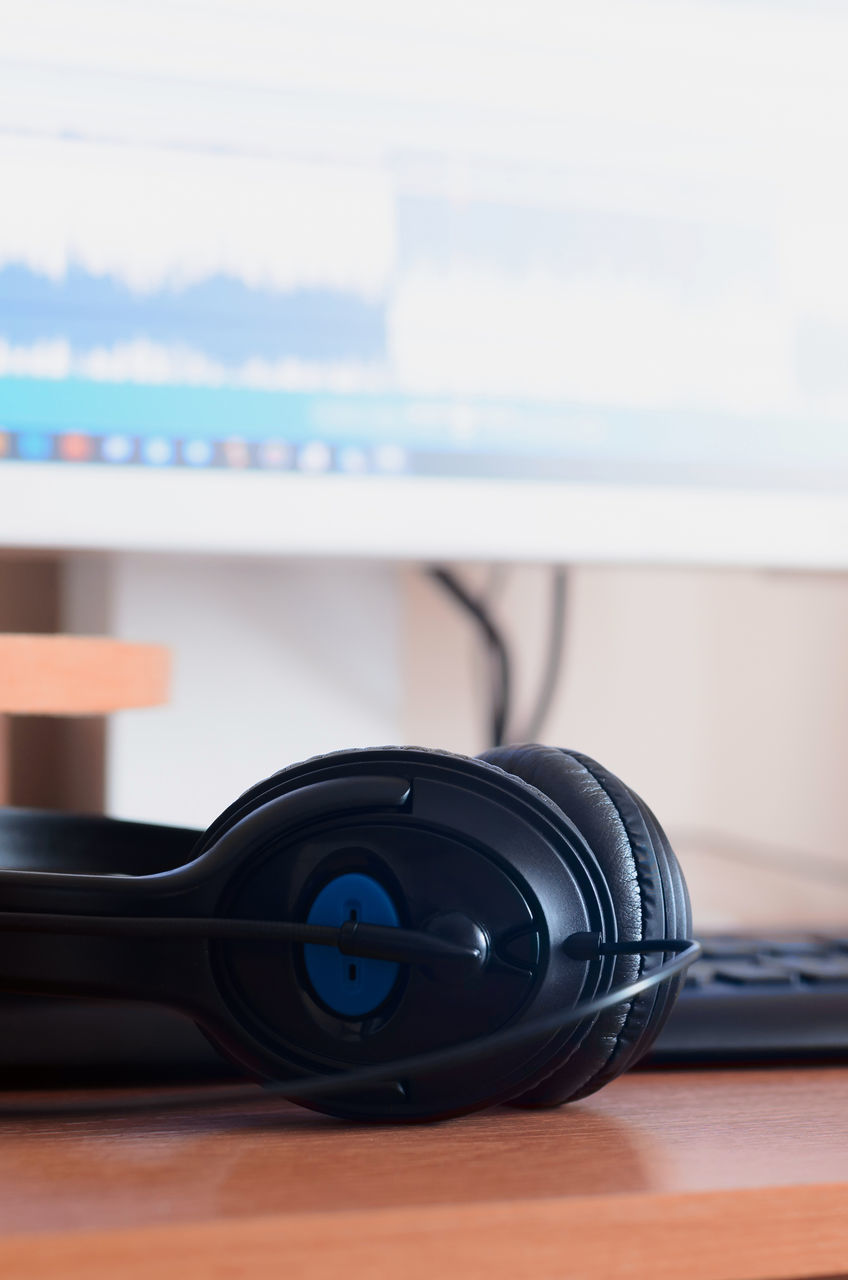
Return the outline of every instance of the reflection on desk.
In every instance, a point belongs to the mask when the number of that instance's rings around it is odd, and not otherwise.
[[[176,1274],[324,1277],[402,1275],[409,1280],[445,1273],[472,1277],[651,1276],[653,1280],[720,1280],[836,1274],[848,1270],[848,1069],[646,1073],[624,1077],[596,1096],[558,1111],[530,1113],[500,1109],[428,1127],[355,1126],[263,1101],[251,1115],[230,1112],[3,1120],[0,1151],[0,1271],[5,1276],[60,1275],[66,1280]]]

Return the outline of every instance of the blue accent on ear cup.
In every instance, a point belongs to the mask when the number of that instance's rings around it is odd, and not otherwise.
[[[384,1001],[396,981],[400,965],[394,962],[343,955],[337,948],[305,945],[304,961],[312,986],[323,1003],[335,1012],[347,1016],[360,1016],[370,1013]],[[399,927],[399,917],[389,894],[375,879],[361,873],[347,873],[332,880],[319,892],[308,913],[307,923],[323,925],[339,925],[348,920],[358,920],[365,923]]]

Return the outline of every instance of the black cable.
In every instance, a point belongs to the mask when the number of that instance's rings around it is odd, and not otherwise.
[[[598,954],[602,956],[643,955],[661,953],[681,954],[691,945],[691,940],[680,938],[666,938],[631,942],[601,943],[598,947]]]
[[[581,960],[591,960],[601,956],[642,955],[658,953],[682,953],[692,944],[689,939],[671,938],[610,942],[603,942],[601,934],[596,932],[574,932],[563,942],[563,949],[570,958]]]
[[[461,959],[475,965],[483,959],[480,949],[441,938],[435,934],[357,921],[344,921],[341,926],[217,917],[148,917],[16,912],[0,912],[0,932],[28,932],[79,936],[138,937],[160,940],[164,938],[205,938],[231,940],[277,941],[336,947],[345,955],[407,963]]]
[[[496,670],[490,733],[493,747],[504,745],[509,717],[511,693],[511,678],[510,659],[505,639],[483,603],[476,599],[452,572],[442,567],[432,567],[429,575],[470,614],[482,632],[490,654],[494,661]]]
[[[494,1051],[518,1045],[538,1035],[560,1031],[599,1014],[612,1007],[626,1003],[682,973],[701,955],[701,945],[694,940],[658,940],[665,949],[678,942],[685,949],[649,973],[593,999],[579,1003],[567,1012],[559,1011],[514,1027],[440,1050],[416,1054],[406,1058],[322,1076],[317,1075],[276,1082],[261,1088],[240,1085],[212,1087],[204,1091],[167,1093],[156,1096],[131,1094],[47,1105],[43,1103],[0,1105],[0,1115],[8,1116],[106,1113],[118,1111],[152,1111],[239,1105],[260,1102],[272,1095],[287,1100],[311,1099],[342,1094],[368,1085],[385,1083],[387,1078],[414,1074],[421,1071],[466,1065]]]
[[[567,599],[567,572],[560,566],[553,569],[551,575],[551,594],[548,645],[543,674],[532,711],[527,722],[526,730],[521,736],[523,741],[534,742],[541,738],[543,727],[558,686],[563,662],[565,622]]]

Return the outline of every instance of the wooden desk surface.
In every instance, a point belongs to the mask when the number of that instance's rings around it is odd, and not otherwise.
[[[306,1280],[394,1276],[407,1280],[456,1275],[471,1280],[650,1276],[652,1280],[746,1280],[848,1273],[848,1067],[789,1070],[635,1073],[592,1098],[552,1113],[497,1110],[430,1127],[354,1127],[289,1106],[241,1117],[220,1113],[0,1120],[0,1274],[5,1279],[51,1276],[72,1280],[136,1280],[140,1276],[297,1277]]]

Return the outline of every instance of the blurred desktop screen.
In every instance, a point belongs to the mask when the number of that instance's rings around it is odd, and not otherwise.
[[[0,471],[18,464],[179,471],[264,471],[303,474],[823,491],[848,489],[848,184],[840,158],[848,152],[848,15],[835,4],[744,2],[475,5],[223,3],[79,3],[22,5],[0,46]]]

